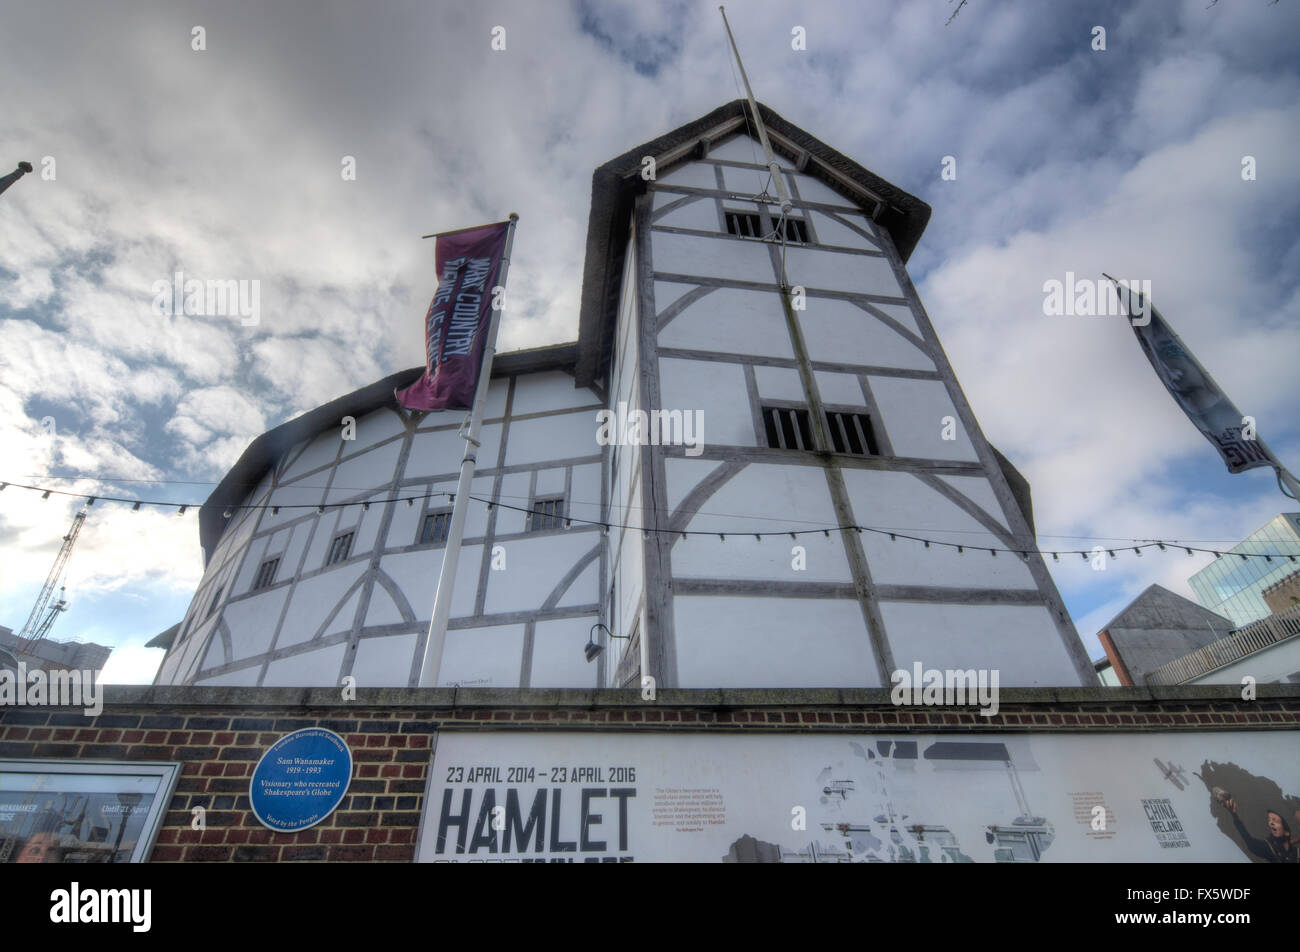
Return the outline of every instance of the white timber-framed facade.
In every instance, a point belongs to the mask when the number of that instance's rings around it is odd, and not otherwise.
[[[470,505],[440,687],[638,687],[647,675],[659,688],[879,688],[896,669],[998,669],[1003,686],[1090,685],[1093,669],[1035,544],[1027,483],[983,437],[905,266],[929,216],[928,207],[761,106],[800,221],[783,243],[736,230],[735,216],[756,216],[768,237],[778,224],[744,102],[736,101],[601,166],[594,174],[578,343],[502,355],[494,365],[473,494],[501,505]],[[398,410],[391,393],[421,373],[420,367],[387,378],[276,428],[253,443],[202,509],[206,571],[185,620],[173,632],[156,684],[327,687],[350,675],[364,687],[416,686],[441,558],[438,541],[420,541],[426,518],[446,508],[461,456],[460,413],[412,414]],[[692,412],[702,423],[700,446],[597,442],[598,412],[625,410]],[[873,526],[968,545],[965,552],[836,527]],[[597,622],[621,636],[594,663],[586,663],[581,647]],[[795,440],[772,446],[772,410],[788,414]],[[547,517],[538,530],[517,507],[555,512],[559,499],[568,528]],[[753,532],[812,528],[827,532],[757,539]],[[355,418],[355,439],[343,439],[345,415]],[[642,176],[647,155],[655,159],[653,180]]]

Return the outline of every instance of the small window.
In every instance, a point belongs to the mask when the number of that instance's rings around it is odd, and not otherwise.
[[[564,497],[553,498],[536,500],[529,515],[529,522],[528,531],[533,532],[563,528],[565,519],[564,504]]]
[[[618,664],[615,676],[615,684],[622,688],[633,687],[639,685],[641,672],[640,663],[639,617],[634,625],[630,639],[624,642],[626,646]]]
[[[874,435],[869,415],[862,413],[827,411],[826,418],[831,440],[835,452],[856,455],[879,455],[878,444]]]
[[[219,587],[213,597],[206,617],[210,618],[217,610],[224,589]]]
[[[756,213],[726,211],[725,216],[728,232],[733,235],[754,238],[762,238],[764,234],[761,217]]]
[[[809,450],[814,449],[812,439],[809,414],[806,409],[781,407],[763,407],[762,412],[769,447],[775,448]]]
[[[354,534],[353,532],[346,532],[334,538],[331,544],[326,565],[331,565],[343,561],[348,557]]]
[[[278,569],[280,559],[278,557],[264,561],[259,568],[253,586],[253,590],[257,590],[265,588],[269,586],[274,582]]]
[[[438,545],[445,544],[448,538],[451,519],[451,511],[440,511],[427,514],[422,524],[419,543],[425,545]]]
[[[804,220],[796,218],[787,218],[783,221],[778,219],[775,223],[775,233],[778,239],[784,237],[786,241],[793,243],[809,243],[807,224]]]

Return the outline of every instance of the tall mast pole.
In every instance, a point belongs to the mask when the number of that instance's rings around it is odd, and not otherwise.
[[[731,46],[736,59],[764,154],[767,166],[777,189],[781,210],[784,215],[788,215],[792,209],[792,202],[782,172],[775,159],[764,125],[735,41],[727,20],[724,7],[719,6]]]
[[[483,361],[467,426],[461,430],[466,443],[460,471],[427,641],[418,684],[424,687],[437,687],[444,650],[454,585],[459,559],[479,440],[479,433],[486,402],[496,341],[503,308],[492,310],[484,352]],[[511,213],[500,269],[499,286],[505,287],[510,261],[517,214]]]

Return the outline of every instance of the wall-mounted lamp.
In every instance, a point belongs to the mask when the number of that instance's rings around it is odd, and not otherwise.
[[[594,642],[594,632],[598,629],[603,629],[610,638],[617,638],[631,640],[631,635],[614,635],[607,626],[602,623],[596,623],[591,628],[589,632],[589,640],[584,649],[586,659],[589,664],[592,661],[604,650],[604,646]]]

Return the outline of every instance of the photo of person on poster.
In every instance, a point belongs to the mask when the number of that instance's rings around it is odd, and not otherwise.
[[[1234,799],[1229,794],[1220,801],[1230,812],[1235,826],[1249,852],[1271,863],[1300,864],[1300,845],[1293,837],[1291,829],[1280,813],[1273,810],[1265,810],[1265,821],[1268,832],[1266,838],[1260,839],[1252,836],[1239,816]]]

